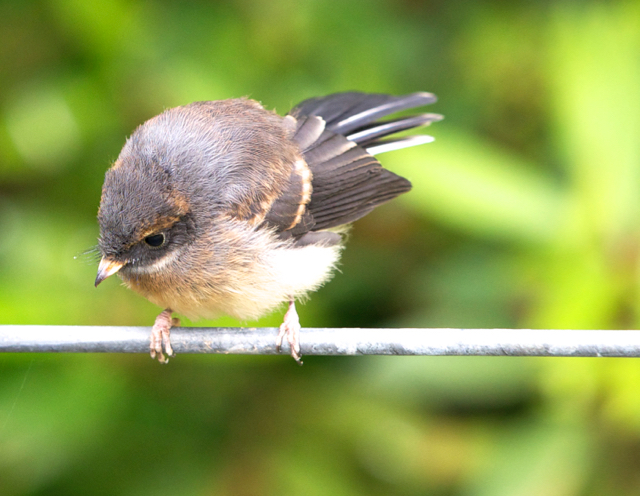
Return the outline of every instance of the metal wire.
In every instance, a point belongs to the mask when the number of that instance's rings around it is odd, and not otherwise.
[[[640,331],[630,330],[541,330],[519,329],[440,329],[394,328],[380,329],[341,328],[303,328],[300,334],[302,355],[427,355],[438,356],[453,355],[476,356],[561,356],[584,357],[640,357]],[[72,352],[148,353],[150,327],[133,327],[0,325],[0,352]],[[270,355],[277,354],[275,347],[278,328],[174,328],[171,332],[171,342],[175,353],[208,353]],[[288,345],[284,344],[282,353],[288,353]]]

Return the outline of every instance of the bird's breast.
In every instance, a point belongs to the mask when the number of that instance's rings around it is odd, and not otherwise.
[[[163,309],[168,308],[191,319],[207,318],[211,319],[226,315],[243,320],[254,320],[272,311],[284,302],[303,297],[309,292],[317,289],[330,278],[340,255],[341,245],[327,246],[310,245],[301,247],[275,240],[271,234],[265,231],[269,238],[242,248],[228,250],[229,254],[215,252],[199,257],[182,255],[168,262],[159,270],[133,276],[125,272],[121,276],[126,285]]]

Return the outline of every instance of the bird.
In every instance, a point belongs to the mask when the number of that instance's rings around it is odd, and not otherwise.
[[[350,91],[304,100],[283,117],[248,97],[196,102],[168,109],[138,126],[126,141],[117,159],[105,174],[98,214],[99,233],[97,249],[101,258],[94,286],[117,273],[125,285],[163,309],[156,319],[150,335],[150,356],[165,364],[174,353],[170,341],[170,329],[180,324],[174,313],[193,320],[228,315],[244,321],[256,319],[288,304],[276,341],[278,353],[286,338],[293,358],[301,365],[300,324],[295,302],[329,281],[341,255],[348,226],[380,205],[412,189],[410,181],[382,167],[376,154],[431,142],[435,138],[421,133],[402,137],[395,134],[443,119],[440,114],[426,113],[388,118],[397,113],[435,103],[436,96],[428,92],[417,92],[400,96]]]

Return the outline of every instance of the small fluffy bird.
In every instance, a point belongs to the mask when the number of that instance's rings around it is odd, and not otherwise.
[[[375,154],[433,141],[431,136],[419,135],[387,138],[395,133],[422,126],[443,118],[431,112],[381,121],[385,116],[436,102],[435,95],[422,92],[401,96],[348,92],[305,100],[284,117],[263,108],[259,102],[245,98],[216,101],[201,101],[167,110],[139,126],[127,141],[115,163],[106,173],[98,216],[100,231],[98,247],[102,257],[94,285],[117,272],[124,284],[165,310],[157,316],[150,338],[150,355],[164,363],[173,353],[170,341],[170,328],[180,322],[172,317],[173,312],[195,319],[228,315],[243,320],[254,320],[285,303],[289,304],[276,343],[278,350],[286,337],[293,357],[300,363],[299,321],[293,301],[317,289],[330,278],[342,251],[344,227],[411,188],[410,181],[382,168]]]

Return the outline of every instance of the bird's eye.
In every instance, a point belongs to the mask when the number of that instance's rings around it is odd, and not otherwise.
[[[162,247],[160,246],[164,245],[166,239],[164,234],[160,232],[160,234],[151,235],[144,238],[145,243],[149,246],[155,248]]]

